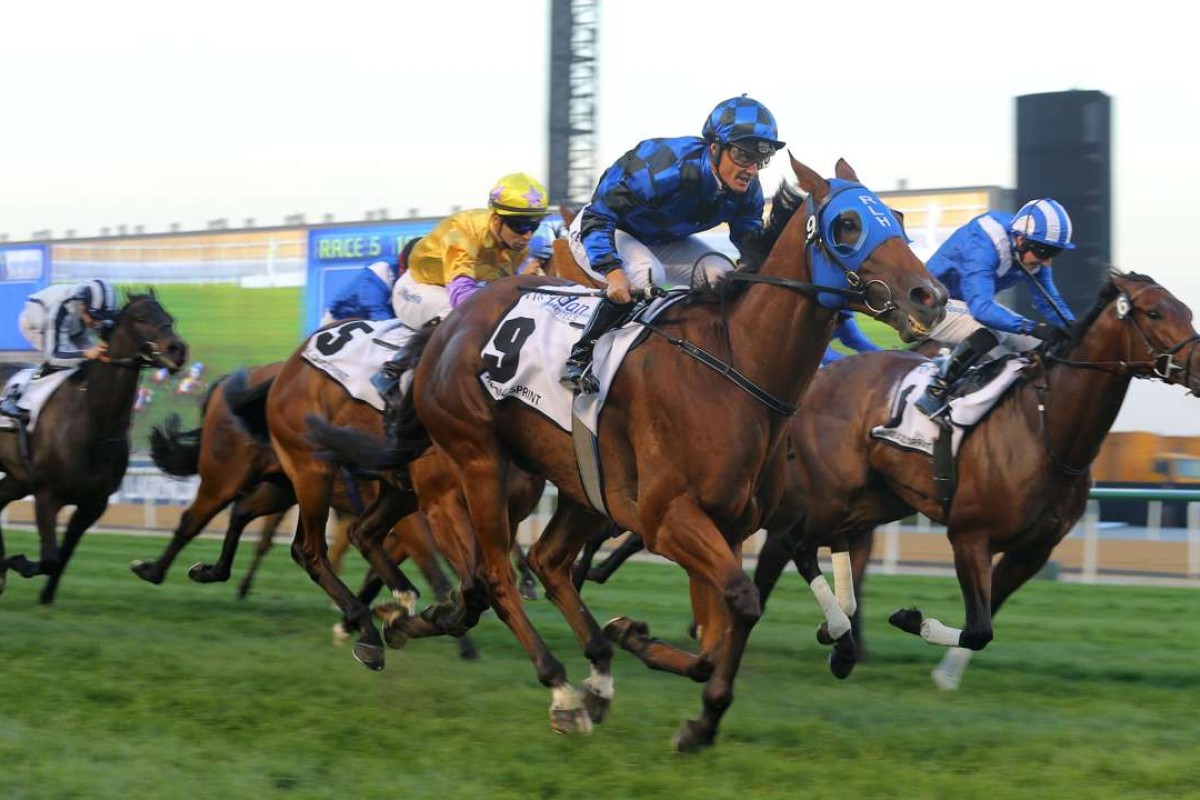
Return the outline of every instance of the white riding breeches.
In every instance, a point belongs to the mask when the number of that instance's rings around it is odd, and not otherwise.
[[[27,302],[18,317],[18,326],[21,333],[28,342],[40,353],[44,352],[46,307],[39,303]]]
[[[928,338],[951,345],[960,343],[977,330],[986,327],[971,316],[967,304],[960,300],[949,300],[946,305],[946,316],[931,332]],[[1009,352],[1018,353],[1033,349],[1041,343],[1036,337],[993,330],[1003,348]]]
[[[614,237],[617,253],[622,263],[622,269],[634,289],[642,289],[649,285],[666,287],[677,286],[699,286],[712,283],[723,274],[733,269],[734,265],[730,258],[715,250],[712,245],[695,235],[664,244],[646,245],[625,231],[615,230]],[[592,268],[582,241],[581,223],[586,211],[586,206],[574,219],[569,229],[568,240],[571,252],[578,265],[601,284],[606,282],[604,276]]]
[[[411,273],[407,272],[395,282],[392,295],[392,306],[398,319],[405,325],[414,330],[419,330],[432,320],[445,318],[452,309],[448,291],[444,286],[420,283],[414,280]]]

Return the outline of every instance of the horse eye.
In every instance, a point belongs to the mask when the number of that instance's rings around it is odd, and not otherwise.
[[[1161,313],[1156,310],[1147,310],[1147,316],[1151,319],[1157,320],[1162,318]]]

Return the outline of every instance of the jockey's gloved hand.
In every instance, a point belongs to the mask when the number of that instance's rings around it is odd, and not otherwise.
[[[1053,344],[1068,337],[1069,333],[1063,329],[1043,322],[1037,323],[1031,333],[1031,335],[1049,344]]]

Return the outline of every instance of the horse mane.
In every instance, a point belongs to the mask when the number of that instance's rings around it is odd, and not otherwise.
[[[1084,336],[1094,322],[1121,291],[1113,278],[1119,277],[1127,281],[1152,285],[1157,283],[1152,277],[1134,272],[1125,273],[1115,268],[1110,268],[1107,279],[1101,286],[1096,300],[1092,308],[1072,325],[1069,330],[1069,337],[1065,337],[1049,350],[1051,356],[1065,357]]]
[[[741,258],[737,271],[757,274],[789,222],[808,197],[798,188],[783,179],[774,196],[769,218],[761,234],[747,236],[740,245]],[[721,280],[712,286],[700,287],[693,290],[693,296],[699,300],[732,301],[748,287],[747,283],[737,281]]]

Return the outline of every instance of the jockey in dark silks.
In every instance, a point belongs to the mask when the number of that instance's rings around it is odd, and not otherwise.
[[[856,352],[873,352],[883,349],[864,334],[855,321],[852,312],[840,311],[837,315],[837,323],[834,329],[833,337],[845,346]],[[821,366],[825,366],[847,356],[829,346],[822,357]]]
[[[399,276],[403,274],[408,256],[414,246],[420,241],[420,237],[408,240],[393,262],[381,259],[368,263],[357,274],[330,302],[322,324],[325,325],[345,320],[359,318],[375,321],[391,319],[396,316],[392,306],[392,295],[394,286]]]
[[[1064,207],[1053,199],[1047,198],[1028,202],[1014,215],[989,210],[958,229],[928,260],[928,270],[946,286],[951,297],[945,318],[929,335],[930,339],[956,345],[943,369],[915,405],[930,417],[944,408],[950,386],[971,366],[999,344],[1013,352],[1023,352],[1062,335],[1060,327],[1074,322],[1074,317],[1055,285],[1050,262],[1064,250],[1074,249],[1072,222]],[[1030,287],[1032,300],[1039,312],[1054,323],[1036,323],[996,302],[996,294],[1021,282],[1038,284]]]
[[[774,117],[763,104],[743,95],[722,102],[709,114],[700,137],[660,138],[643,141],[616,161],[602,176],[590,203],[582,209],[570,226],[569,241],[574,260],[598,281],[607,284],[606,293],[568,359],[562,382],[585,391],[592,388],[582,384],[596,340],[626,315],[633,290],[661,284],[692,285],[699,277],[711,281],[734,266],[695,235],[727,222],[731,241],[736,248],[762,232],[764,200],[758,172],[785,143],[780,141]]]

